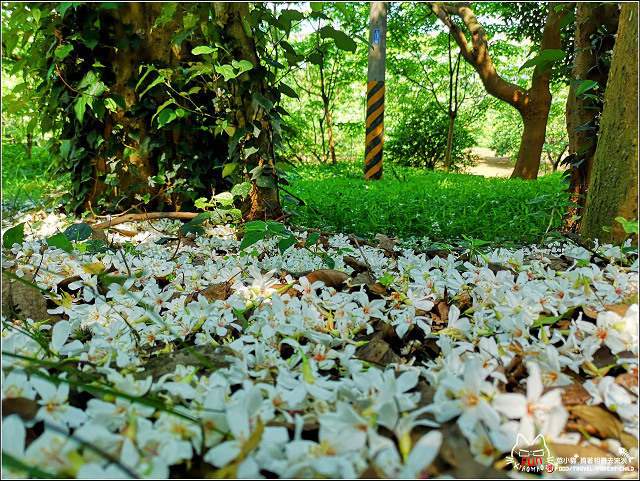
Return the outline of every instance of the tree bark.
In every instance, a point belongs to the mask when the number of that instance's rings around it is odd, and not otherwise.
[[[238,77],[237,82],[231,84],[238,108],[234,114],[238,128],[246,127],[249,123],[260,124],[261,128],[256,141],[258,151],[247,158],[245,162],[247,171],[252,170],[254,166],[263,167],[261,178],[251,179],[247,172],[246,180],[251,182],[252,190],[240,206],[244,221],[274,219],[280,217],[282,213],[279,200],[278,178],[275,168],[275,157],[271,126],[267,113],[254,97],[254,93],[264,96],[266,92],[265,77],[257,78],[255,70],[260,66],[254,39],[244,22],[250,21],[249,4],[244,2],[215,2],[214,6],[217,24],[224,29],[231,39],[230,50],[235,61],[246,60],[253,64],[254,70],[245,72]]]
[[[638,40],[638,4],[634,2],[624,2],[620,14],[619,26],[606,90],[599,137],[597,145],[581,233],[586,242],[599,239],[601,244],[611,242],[622,243],[626,235],[620,223],[614,220],[619,216],[629,221],[638,219]],[[612,226],[611,232],[604,232],[601,227]],[[634,236],[634,244],[637,245],[637,236]]]
[[[459,47],[461,55],[478,73],[487,92],[493,96],[510,104],[518,110],[525,126],[515,168],[511,178],[537,179],[551,99],[549,88],[550,74],[548,69],[542,70],[536,65],[532,77],[531,86],[528,90],[506,81],[498,75],[492,62],[488,47],[488,38],[483,27],[478,21],[470,7],[469,2],[458,2],[454,4],[444,4],[433,2],[426,2],[429,7],[448,28]],[[564,4],[550,1],[540,49],[561,49],[561,39],[559,29],[562,19],[568,12],[567,7],[556,12],[555,7]],[[469,46],[465,35],[458,25],[451,21],[450,14],[460,18],[471,36],[473,46]]]
[[[162,14],[162,3],[127,2],[122,4],[116,9],[104,10],[104,16],[111,16],[115,29],[114,34],[116,43],[126,39],[129,33],[126,28],[131,25],[134,31],[140,33],[141,40],[139,47],[128,46],[121,49],[114,49],[109,60],[116,80],[115,84],[109,86],[111,92],[121,95],[126,101],[126,110],[120,110],[116,113],[108,113],[105,118],[103,138],[108,141],[112,134],[113,126],[122,125],[122,142],[133,148],[133,152],[126,160],[119,154],[119,162],[113,171],[118,180],[114,194],[105,196],[115,198],[123,194],[127,198],[118,206],[125,208],[136,203],[134,194],[155,196],[160,190],[160,186],[150,187],[147,180],[157,174],[157,164],[140,150],[140,145],[151,129],[150,117],[137,117],[125,114],[131,111],[131,107],[139,102],[138,92],[129,85],[139,78],[139,67],[153,62],[168,67],[176,67],[180,61],[180,48],[171,45],[172,35],[181,22],[181,15],[177,12],[173,20],[162,27],[156,27],[151,34],[155,21]],[[89,186],[89,191],[83,205],[86,210],[90,205],[97,206],[98,200],[112,187],[100,180],[112,171],[105,156],[100,152],[92,160],[92,176]],[[140,134],[137,141],[127,136],[135,130],[139,130]]]
[[[336,157],[334,136],[333,136],[329,102],[329,98],[326,92],[325,85],[324,74],[323,69],[324,65],[320,65],[320,81],[321,95],[323,103],[324,112],[327,128],[327,132],[329,144],[329,151],[331,156],[332,164],[337,166],[337,161]]]
[[[566,116],[569,145],[568,155],[572,156],[570,172],[569,200],[581,206],[580,208],[571,206],[568,208],[565,225],[567,231],[576,233],[580,232],[582,217],[589,185],[597,142],[597,130],[575,130],[588,124],[602,113],[594,100],[583,95],[577,97],[576,92],[581,81],[592,80],[603,86],[607,84],[608,68],[601,59],[602,48],[596,50],[592,45],[593,36],[602,25],[610,32],[616,32],[618,26],[619,8],[618,4],[591,4],[584,2],[578,2],[576,10],[575,56],[572,80],[567,100]]]
[[[455,125],[456,116],[456,112],[449,110],[449,124],[447,140],[445,157],[444,166],[444,172],[447,173],[450,168],[450,163],[452,147]]]

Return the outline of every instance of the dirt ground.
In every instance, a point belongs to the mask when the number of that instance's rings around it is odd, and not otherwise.
[[[514,166],[508,157],[497,157],[494,150],[481,147],[476,147],[472,149],[472,153],[480,157],[478,164],[474,167],[467,169],[467,173],[475,175],[481,175],[485,177],[509,177],[513,170]],[[551,167],[546,159],[542,159],[539,174],[541,176],[551,172]],[[558,170],[565,170],[561,168]]]

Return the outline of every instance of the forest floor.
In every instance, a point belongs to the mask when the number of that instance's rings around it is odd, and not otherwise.
[[[485,177],[509,177],[513,171],[514,165],[508,156],[496,156],[496,151],[485,147],[473,147],[471,153],[480,157],[477,165],[468,169],[467,172],[474,175],[481,175]],[[546,159],[541,159],[540,175],[544,175],[551,172],[551,167]],[[558,170],[564,170],[561,166]]]

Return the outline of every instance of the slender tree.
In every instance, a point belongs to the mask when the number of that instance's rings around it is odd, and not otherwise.
[[[557,52],[561,53],[561,45],[560,28],[562,20],[568,11],[567,4],[555,2],[549,3],[541,44],[540,63],[534,67],[530,89],[525,89],[505,80],[497,73],[492,61],[488,46],[488,39],[485,29],[478,21],[468,2],[460,2],[449,4],[426,2],[429,7],[448,28],[459,47],[463,58],[476,69],[488,93],[516,108],[522,117],[524,129],[516,164],[512,176],[516,178],[531,179],[537,178],[551,100],[549,88],[550,78],[550,64]],[[464,31],[452,20],[451,15],[459,18],[471,39],[471,46]]]

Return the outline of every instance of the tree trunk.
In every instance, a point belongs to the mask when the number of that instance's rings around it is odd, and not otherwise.
[[[324,117],[320,117],[319,120],[319,127],[321,136],[322,152],[322,161],[325,165],[326,164],[328,159],[328,151],[326,147],[326,143],[324,127],[324,123],[325,119]]]
[[[581,222],[590,180],[597,143],[597,131],[595,127],[589,130],[575,130],[588,124],[602,113],[595,100],[584,95],[577,96],[576,93],[581,81],[588,80],[596,81],[599,85],[606,86],[608,70],[601,57],[602,48],[596,50],[592,45],[593,37],[603,25],[609,33],[617,31],[619,13],[617,4],[591,4],[584,2],[578,2],[576,10],[575,56],[572,80],[567,100],[566,114],[569,143],[568,155],[572,156],[570,171],[570,201],[582,207],[569,206],[564,227],[568,232],[580,233]]]
[[[247,60],[253,65],[254,69],[240,75],[237,82],[231,84],[238,108],[235,114],[238,129],[248,127],[250,123],[260,125],[260,133],[255,141],[258,151],[248,156],[245,162],[247,174],[245,179],[251,182],[252,190],[240,207],[244,221],[273,219],[281,216],[282,212],[279,200],[278,177],[275,168],[275,158],[271,126],[267,112],[257,101],[253,94],[265,96],[266,92],[265,77],[256,75],[259,64],[255,42],[249,28],[245,28],[245,23],[250,19],[249,4],[244,2],[215,2],[216,23],[224,29],[231,39],[228,49],[236,61]],[[253,180],[248,172],[256,168],[260,168],[261,174]]]
[[[521,113],[524,126],[520,147],[518,153],[516,164],[512,173],[511,178],[531,179],[535,180],[538,174],[544,142],[549,111],[551,103],[551,95],[549,94],[547,99],[538,98],[534,105],[540,108],[530,114],[525,108],[525,113]]]
[[[517,177],[525,179],[536,179],[538,172],[546,128],[546,123],[551,102],[549,88],[550,74],[548,69],[542,71],[537,65],[533,72],[531,88],[527,90],[504,80],[497,73],[491,59],[487,46],[488,38],[484,29],[479,23],[468,2],[458,2],[454,4],[442,4],[434,2],[426,2],[429,7],[448,28],[459,47],[462,57],[477,71],[486,91],[491,95],[514,106],[522,117],[525,128],[516,166],[511,177]],[[564,4],[550,1],[541,44],[541,50],[561,48],[561,39],[559,29],[561,21],[568,12],[566,7],[556,12],[555,7]],[[472,39],[472,47],[468,43],[465,34],[458,25],[452,22],[449,15],[456,15],[462,20]]]
[[[624,2],[621,10],[617,38],[614,47],[610,73],[605,93],[604,106],[600,126],[600,131],[582,226],[582,237],[588,241],[598,238],[601,244],[613,241],[620,244],[626,235],[620,223],[614,220],[619,216],[629,221],[638,219],[638,40],[638,4],[634,2]],[[603,232],[602,226],[612,226],[612,232]],[[633,242],[637,246],[637,235]]]
[[[331,117],[329,107],[329,99],[326,93],[323,68],[325,68],[323,64],[319,66],[320,72],[320,83],[322,102],[323,100],[324,115],[326,120],[328,140],[329,142],[329,151],[331,156],[332,164],[337,166],[337,162],[335,150],[335,144],[332,129]]]
[[[124,48],[114,49],[109,60],[116,80],[115,84],[109,86],[111,92],[122,96],[126,103],[126,111],[120,110],[116,113],[106,113],[103,136],[106,141],[110,139],[114,125],[121,125],[122,139],[118,140],[133,149],[133,153],[126,159],[121,156],[125,146],[121,147],[116,168],[109,168],[109,161],[101,150],[92,160],[92,175],[89,185],[89,191],[83,205],[86,210],[90,204],[95,207],[102,196],[114,199],[122,195],[126,198],[118,206],[125,209],[136,203],[135,195],[157,195],[161,186],[149,187],[148,179],[157,174],[157,164],[154,160],[140,150],[140,145],[151,129],[150,116],[136,116],[126,115],[139,100],[138,92],[130,86],[139,79],[139,66],[153,63],[169,67],[176,67],[180,61],[180,48],[171,45],[171,39],[174,31],[183,21],[178,13],[173,20],[162,27],[156,27],[151,34],[155,21],[162,13],[162,3],[127,2],[122,4],[116,9],[106,9],[103,14],[110,17],[115,26],[114,33],[116,43],[126,40],[131,31],[138,32],[141,38],[140,45],[136,47],[130,45]],[[117,185],[111,186],[102,180],[109,173],[115,174]],[[140,131],[136,140],[128,136],[134,131]],[[114,192],[108,194],[112,187]]]
[[[26,141],[25,148],[27,159],[31,159],[32,155],[33,137],[32,133],[28,133],[26,137]]]
[[[450,163],[455,124],[456,114],[455,112],[450,110],[449,113],[449,127],[448,132],[446,149],[444,167],[444,172],[447,173],[450,168]]]

